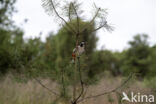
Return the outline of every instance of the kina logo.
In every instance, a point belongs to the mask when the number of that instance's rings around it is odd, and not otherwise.
[[[136,94],[133,92],[130,93],[130,96],[128,96],[125,92],[121,93],[123,94],[122,101],[134,102],[135,103],[140,102],[144,102],[148,103],[146,102],[152,102],[150,103],[154,102],[154,95],[143,95],[139,93]]]

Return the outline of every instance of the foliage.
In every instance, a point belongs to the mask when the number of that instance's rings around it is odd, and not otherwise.
[[[156,61],[156,47],[155,44],[152,48],[151,46],[151,52],[150,57],[151,55],[150,59],[151,58],[149,67],[149,71],[146,75],[145,83],[151,88],[154,90],[156,90],[156,83],[155,85],[156,78],[156,74],[155,76],[156,72],[156,63],[155,65]]]
[[[123,75],[125,76],[132,72],[138,73],[139,77],[137,78],[141,79],[145,78],[145,82],[149,85],[152,85],[153,89],[155,86],[156,63],[156,45],[150,47],[148,40],[148,35],[144,34],[138,34],[134,36],[133,40],[129,41],[129,47],[121,52],[113,52],[109,50],[96,50],[96,44],[98,40],[96,35],[96,31],[102,27],[108,30],[113,30],[107,23],[105,16],[107,13],[104,9],[100,12],[101,8],[96,8],[97,19],[87,20],[85,21],[82,15],[83,13],[80,7],[80,4],[76,2],[74,4],[72,3],[66,2],[63,7],[64,12],[63,14],[66,18],[65,22],[56,34],[50,33],[45,42],[42,42],[40,38],[30,39],[23,39],[24,33],[22,29],[14,25],[11,18],[15,10],[14,6],[15,0],[0,0],[0,75],[2,76],[10,72],[19,76],[24,76],[28,78],[37,77],[48,77],[56,81],[61,82],[60,74],[65,70],[65,74],[64,76],[66,81],[65,84],[67,86],[74,83],[73,80],[74,74],[71,62],[71,56],[72,52],[76,45],[76,34],[73,33],[79,28],[80,32],[79,42],[83,41],[87,42],[86,47],[86,51],[84,55],[80,58],[81,62],[81,68],[83,72],[83,80],[85,84],[92,84],[103,76],[105,71],[109,71],[113,76]],[[74,8],[75,5],[77,11],[80,16],[77,20]],[[44,1],[43,6],[45,7],[48,5]],[[71,32],[68,26],[71,26],[73,30]],[[47,10],[51,9],[50,7],[45,10]],[[79,21],[79,27],[77,22],[77,21]],[[62,9],[61,7],[57,9]],[[54,8],[52,8],[54,12]],[[50,1],[46,0],[45,1]]]
[[[12,20],[11,19],[12,15],[15,11],[14,4],[16,1],[17,0],[0,0],[0,28],[4,28],[7,29],[9,25],[10,26],[12,24]]]
[[[67,30],[65,26],[63,27],[62,27],[56,35],[50,34],[48,38],[47,36],[47,40],[45,44],[45,49],[43,53],[44,55],[45,65],[46,63],[48,67],[49,65],[49,69],[53,70],[54,75],[60,79],[59,77],[63,69],[64,71],[65,69],[66,76],[65,76],[67,81],[68,81],[73,78],[73,67],[72,69],[73,64],[71,62],[71,55],[75,46],[75,42],[74,37],[71,32]],[[83,60],[85,61],[81,63],[82,67],[86,73],[87,71],[86,64],[87,64],[88,60],[87,56],[92,56],[93,53],[96,47],[97,38],[95,34],[94,33],[90,34],[89,33],[93,28],[94,30],[94,25],[93,25],[80,35],[82,35],[82,37],[80,37],[80,41],[86,41],[88,45],[89,44],[86,49],[87,49],[84,56],[85,58],[81,60]],[[82,28],[88,23],[82,21],[80,23],[80,28]],[[76,21],[72,21],[72,22],[68,24],[72,24],[74,27],[76,23]],[[90,64],[87,65],[88,67]],[[66,82],[68,83],[70,82]]]
[[[149,71],[150,61],[150,49],[149,44],[147,40],[147,38],[148,38],[146,34],[141,35],[139,34],[135,36],[134,35],[134,39],[135,40],[129,41],[130,48],[125,51],[125,54],[123,59],[122,72],[125,74],[129,74],[127,73],[133,72],[138,73],[140,77],[144,77]]]

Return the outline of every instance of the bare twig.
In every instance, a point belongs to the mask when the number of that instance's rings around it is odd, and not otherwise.
[[[121,85],[114,89],[110,90],[110,91],[99,94],[91,96],[89,96],[85,98],[78,100],[77,103],[81,102],[87,99],[93,98],[97,98],[97,97],[101,96],[115,92],[119,89],[120,89],[132,78],[133,74],[132,72],[127,79],[127,80],[124,81]]]
[[[36,78],[34,78],[36,81],[37,82],[44,88],[51,92],[53,94],[57,96],[61,96],[55,92],[47,87],[43,84],[42,85],[41,81]]]
[[[87,86],[83,87],[85,88],[83,95],[82,94],[83,98],[84,98],[87,93],[87,92],[89,88],[88,84]]]
[[[59,97],[60,97],[60,95],[54,91],[50,89],[43,84],[42,83],[40,80],[34,77],[34,78],[36,81],[38,83],[44,88],[48,90],[50,93]],[[34,68],[32,67],[34,66],[30,65],[31,68]],[[33,73],[31,72],[33,71],[29,70],[30,73]]]
[[[65,91],[64,78],[64,69],[62,69],[62,81],[63,93],[63,97],[65,95]]]

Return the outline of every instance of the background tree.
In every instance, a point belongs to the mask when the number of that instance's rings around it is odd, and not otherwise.
[[[6,28],[7,26],[11,26],[9,25],[13,23],[12,22],[11,18],[14,12],[15,12],[14,3],[17,1],[15,0],[0,0],[0,28]]]
[[[14,5],[15,1],[16,0],[0,0],[0,65],[1,69],[0,67],[0,72],[4,74],[5,73],[9,70],[7,69],[11,69],[15,68],[16,64],[17,61],[15,61],[15,57],[16,57],[18,53],[18,49],[19,51],[23,43],[23,34],[22,30],[14,25],[12,20],[11,19],[12,15],[15,11]]]
[[[156,63],[155,65],[156,61],[156,45],[155,45],[151,47],[150,50],[151,54],[150,52],[150,61],[149,66],[148,73],[146,73],[146,77],[145,82],[149,87],[153,89],[153,91],[156,91],[156,85],[155,80],[156,82],[156,75],[155,77],[156,72],[155,68],[156,70]]]
[[[127,51],[126,49],[125,57],[124,57],[122,69],[123,73],[127,74],[127,73],[131,72],[135,72],[140,74],[140,77],[144,77],[146,74],[147,73],[149,72],[150,60],[150,51],[149,44],[147,40],[148,36],[146,34],[142,34],[142,35],[139,34],[135,36],[134,37],[133,41],[130,41],[129,43],[130,47]]]

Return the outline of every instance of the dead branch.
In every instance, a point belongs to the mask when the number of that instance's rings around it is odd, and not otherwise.
[[[51,92],[53,94],[57,96],[61,96],[60,95],[47,87],[43,84],[42,83],[41,81],[36,78],[34,78],[36,81],[37,82],[44,88]]]
[[[119,89],[121,89],[124,85],[128,83],[128,81],[132,78],[133,74],[132,72],[127,79],[128,80],[126,80],[119,86],[118,87],[111,90],[110,91],[99,94],[95,95],[89,96],[85,98],[78,100],[77,103],[79,103],[87,99],[100,97],[101,96],[115,92]]]
[[[42,83],[40,80],[34,77],[34,78],[38,84],[40,84],[43,88],[47,89],[50,93],[59,97],[60,97],[60,95],[54,91],[50,89],[43,84]],[[30,65],[31,68],[34,68],[32,67],[34,66]],[[31,72],[33,71],[29,70],[30,73],[33,73]]]
[[[82,94],[83,99],[87,93],[87,92],[89,88],[89,86],[87,85],[83,88],[85,88],[84,91],[83,96]]]

